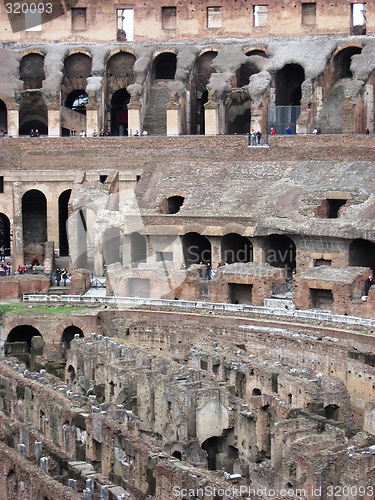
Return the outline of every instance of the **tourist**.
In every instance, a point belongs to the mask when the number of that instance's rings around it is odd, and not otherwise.
[[[97,137],[98,135],[97,131],[95,130],[97,129],[94,129],[92,135],[92,137]]]
[[[251,132],[251,146],[256,146],[257,140],[257,138],[255,130],[252,127]]]
[[[291,129],[290,125],[288,125],[285,131],[286,135],[292,135],[292,127]]]
[[[82,130],[79,135],[81,137],[86,137],[86,132],[83,130]]]
[[[375,286],[375,282],[372,276],[370,276],[366,279],[365,284],[365,288],[364,295],[367,296],[370,289],[374,284]]]
[[[74,128],[72,128],[70,134],[73,138],[74,137],[76,136],[76,129]]]
[[[105,132],[104,128],[101,128],[99,136],[102,137],[104,137],[106,135]]]
[[[271,136],[276,135],[276,131],[274,127],[271,127],[270,134]]]
[[[59,268],[57,268],[55,272],[55,279],[57,286],[60,286],[61,278],[61,272]]]
[[[257,145],[260,145],[261,143],[261,139],[262,135],[260,131],[258,130],[256,133]]]
[[[34,129],[31,129],[29,135],[31,137],[35,137],[35,133]]]
[[[61,277],[63,281],[64,286],[66,286],[66,284],[69,274],[68,275],[68,270],[65,268],[64,268],[61,273]]]

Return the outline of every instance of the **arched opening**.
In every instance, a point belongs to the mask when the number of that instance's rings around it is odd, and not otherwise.
[[[288,64],[276,73],[275,79],[276,101],[276,106],[299,106],[301,101],[302,93],[301,86],[305,78],[304,68],[298,64]]]
[[[183,205],[184,201],[184,197],[178,196],[172,196],[167,199],[167,214],[175,214],[179,212],[182,205]]]
[[[265,241],[265,261],[273,267],[284,268],[286,272],[287,278],[291,278],[296,268],[296,246],[294,242],[289,236],[274,234],[267,237]]]
[[[73,383],[76,377],[76,373],[74,367],[71,365],[70,365],[67,370],[68,376],[66,381],[69,385],[69,383]]]
[[[340,407],[334,404],[330,404],[324,407],[325,417],[328,419],[339,421],[339,413]]]
[[[26,92],[23,94],[19,111],[19,135],[29,135],[32,130],[38,131],[40,135],[48,135],[48,109],[43,97],[37,90],[33,92]]]
[[[130,100],[130,96],[126,90],[128,86],[135,83],[134,66],[136,59],[133,54],[126,52],[118,52],[109,59],[107,66],[106,94],[107,108],[108,114],[106,118],[105,128],[109,128],[112,135],[116,135],[121,136],[128,135],[128,121],[127,106]]]
[[[172,456],[173,457],[181,461],[182,459],[182,454],[181,452],[176,450],[177,451],[173,451]]]
[[[221,247],[221,252],[223,263],[231,264],[235,262],[253,262],[253,246],[249,239],[235,233],[231,233],[226,235],[222,238]]]
[[[118,262],[122,264],[122,252],[124,241],[124,236],[122,232],[119,228],[112,227],[106,229],[103,236],[103,244],[102,242],[103,250],[103,255],[104,261],[106,265],[112,264]]]
[[[88,102],[88,96],[86,92],[87,78],[91,77],[92,60],[88,55],[81,53],[75,53],[67,57],[64,62],[63,77],[61,87],[61,101],[62,107],[61,120],[62,134],[67,135],[71,134],[72,130],[78,131],[86,131],[86,106]]]
[[[59,197],[58,203],[59,211],[59,240],[60,256],[69,256],[69,246],[67,228],[67,222],[69,214],[69,201],[71,193],[71,190],[65,190]]]
[[[138,413],[137,392],[135,388],[129,385],[128,387],[122,389],[118,395],[116,399],[115,403],[119,405],[122,404],[126,410],[131,411],[135,414],[139,414]]]
[[[300,112],[300,107],[302,95],[302,84],[305,79],[305,72],[303,67],[298,64],[287,64],[275,74],[275,106],[270,106],[268,121],[276,130],[277,134],[284,134],[289,124],[294,134],[296,131],[296,125]]]
[[[88,95],[83,89],[79,89],[70,93],[67,97],[65,102],[65,106],[73,111],[81,114],[86,116],[86,107],[88,103]]]
[[[153,74],[155,80],[160,79],[166,80],[167,79],[172,80],[175,78],[175,74],[177,65],[177,58],[176,54],[169,52],[163,52],[157,56],[154,60],[153,65]]]
[[[262,394],[261,390],[258,388],[254,388],[252,391],[252,396],[261,396]]]
[[[64,349],[69,349],[70,347],[71,341],[74,339],[75,335],[79,335],[80,339],[81,338],[85,337],[81,329],[73,325],[71,325],[64,329],[64,330],[61,337],[61,342]]]
[[[110,108],[111,110],[111,129],[112,135],[123,136],[128,136],[128,104],[130,100],[130,95],[125,89],[121,89],[117,91],[112,95]]]
[[[11,248],[10,225],[10,221],[8,217],[4,214],[0,212],[0,247],[4,247],[4,251],[6,257],[11,255]]]
[[[44,56],[40,54],[32,53],[23,57],[20,63],[19,72],[20,78],[23,82],[23,90],[36,89],[41,89],[43,85],[43,81],[45,80],[44,61]]]
[[[208,470],[218,470],[217,461],[217,456],[221,448],[221,442],[220,444],[221,438],[219,437],[212,437],[205,440],[202,444],[202,449],[206,452],[207,456],[207,464]]]
[[[31,262],[36,258],[41,262],[44,262],[44,246],[47,239],[47,203],[45,195],[41,191],[35,190],[30,190],[23,195],[22,200],[22,218],[23,236],[24,258],[26,263]]]
[[[198,134],[205,135],[205,110],[204,106],[208,101],[208,95],[207,84],[208,84],[212,74],[216,71],[212,65],[213,58],[214,60],[218,53],[214,51],[209,51],[202,54],[197,60],[194,65],[193,78],[191,84],[191,134]]]
[[[2,131],[5,133],[7,133],[8,128],[7,123],[7,108],[4,102],[0,99],[0,131]]]
[[[236,75],[237,83],[236,87],[242,87],[248,85],[251,76],[260,72],[260,71],[256,65],[253,61],[249,60],[241,65],[239,69],[237,70]]]
[[[375,275],[375,243],[368,240],[362,239],[355,239],[350,243],[349,248],[349,266],[362,267],[368,267],[372,269],[373,275]]]
[[[351,60],[353,55],[362,53],[362,48],[358,47],[347,47],[336,54],[333,59],[334,71],[334,80],[337,81],[344,78],[353,78],[353,74],[350,67],[351,65]]]
[[[182,241],[185,266],[188,267],[194,264],[211,264],[211,244],[207,238],[197,233],[193,232],[192,233],[188,233],[183,236]]]
[[[6,477],[6,498],[9,499],[15,498],[19,498],[18,483],[17,475],[13,469],[11,469],[8,473]]]
[[[228,94],[226,100],[227,130],[228,134],[246,134],[250,132],[251,112],[251,101],[247,91],[243,89],[234,90]]]
[[[146,237],[136,232],[131,234],[131,257],[132,267],[138,267],[139,264],[147,262],[147,250]]]
[[[24,345],[24,352],[31,352],[32,345],[32,341],[33,337],[42,337],[41,333],[34,327],[30,325],[19,325],[11,330],[8,335],[6,342],[9,343],[20,343]],[[21,348],[20,352],[23,350]]]

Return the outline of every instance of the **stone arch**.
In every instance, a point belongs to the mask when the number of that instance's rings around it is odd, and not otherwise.
[[[136,60],[135,55],[128,51],[119,50],[111,55],[107,61],[106,72],[106,108],[108,112],[106,119],[107,128],[110,128],[112,135],[127,135],[128,123],[127,110],[127,106],[130,100],[130,95],[127,91],[127,87],[135,83],[135,78],[134,67]]]
[[[207,86],[210,80],[212,73],[216,72],[215,68],[212,66],[212,62],[218,54],[217,50],[211,49],[207,49],[199,55],[194,64],[190,85],[191,97],[191,134],[205,134],[205,119],[204,106],[208,101],[208,91]]]
[[[67,369],[67,374],[66,381],[69,385],[69,383],[73,383],[76,377],[76,372],[75,368],[71,365],[68,365],[70,366]]]
[[[174,214],[178,213],[183,205],[185,200],[184,196],[177,195],[173,195],[168,197],[161,202],[161,207],[160,211],[161,213],[170,214]]]
[[[10,256],[12,251],[11,246],[10,225],[10,221],[8,217],[4,214],[0,212],[0,247],[4,247],[5,253],[5,255],[9,255]]]
[[[61,343],[64,349],[69,349],[70,347],[71,342],[74,338],[76,334],[79,335],[80,338],[84,338],[84,335],[82,329],[74,325],[69,325],[64,329],[62,334],[61,337]]]
[[[130,236],[131,250],[131,257],[132,267],[138,267],[139,264],[147,262],[147,244],[145,236],[137,232],[133,232]]]
[[[372,269],[373,275],[375,275],[375,243],[371,241],[359,238],[351,241],[349,245],[348,258],[349,266],[364,267],[368,267]]]
[[[257,50],[253,50],[246,53],[247,59],[238,69],[236,73],[236,87],[239,88],[248,85],[251,76],[260,72],[260,70],[257,65],[253,57],[251,56],[259,56],[261,53],[263,58],[265,55],[263,51]]]
[[[325,418],[337,421],[339,420],[340,407],[338,405],[334,404],[329,404],[324,407]]]
[[[275,76],[276,106],[299,106],[301,101],[302,93],[301,86],[305,78],[305,73],[304,69],[300,64],[291,63],[286,65],[278,71]]]
[[[14,469],[10,469],[7,474],[6,479],[6,498],[10,499],[15,498],[19,498],[18,491],[18,478]]]
[[[44,65],[45,54],[38,52],[32,52],[23,56],[20,63],[19,70],[19,77],[21,81],[23,81],[23,90],[36,89],[41,89],[43,85],[43,81],[46,79]]]
[[[38,258],[39,262],[44,262],[44,246],[47,239],[47,200],[45,194],[38,190],[34,189],[26,192],[22,198],[22,216],[23,238],[24,258],[26,262],[32,262],[34,258]]]
[[[334,82],[340,79],[345,78],[353,78],[353,74],[350,68],[352,55],[359,54],[362,52],[362,46],[358,44],[351,44],[345,47],[341,46],[340,48],[336,50],[332,58],[334,75]]]
[[[252,391],[252,396],[261,396],[262,394],[261,390],[258,388],[254,388]]]
[[[62,192],[59,197],[58,201],[59,219],[59,250],[60,256],[69,256],[69,244],[67,230],[67,222],[69,215],[69,201],[71,194],[71,188]]]
[[[211,264],[211,244],[209,240],[204,236],[195,232],[185,234],[182,238],[182,242],[184,259],[186,268],[190,266],[190,265],[202,263],[207,264],[207,263]]]
[[[7,336],[6,343],[21,343],[25,345],[25,352],[30,353],[32,346],[32,337],[39,337],[43,338],[42,335],[38,329],[30,325],[23,324],[13,327],[9,332]]]
[[[173,51],[164,51],[155,56],[152,65],[152,74],[154,80],[174,80],[177,66],[177,54]]]
[[[225,100],[227,134],[246,134],[250,132],[251,114],[251,100],[248,91],[245,89],[235,89],[228,93]]]
[[[63,75],[61,86],[61,101],[62,107],[61,124],[63,135],[69,135],[72,129],[79,130],[86,130],[86,106],[88,102],[88,94],[86,93],[87,79],[91,76],[92,66],[92,62],[91,55],[82,51],[76,51],[69,54],[64,60]]]
[[[0,131],[3,130],[5,134],[6,132],[7,134],[8,127],[7,122],[8,124],[8,118],[7,107],[4,101],[0,99]]]
[[[230,264],[237,262],[253,262],[253,246],[250,240],[245,237],[235,233],[229,233],[224,236],[221,241],[221,254],[223,262]]]
[[[229,444],[232,440],[233,433],[234,433],[233,429],[224,429],[224,430],[221,436],[211,436],[202,443],[201,447],[206,453],[208,470],[220,470],[224,469],[226,472],[233,473],[233,463],[239,456],[237,448]]]
[[[71,319],[67,319],[59,324],[56,328],[56,337],[61,339],[62,342],[65,331],[71,331],[70,328],[73,327],[76,331],[76,333],[80,334],[80,337],[84,338],[89,336],[90,332],[89,327],[84,321],[77,318],[74,319],[74,326]],[[79,333],[82,332],[82,335]]]
[[[296,269],[296,246],[294,241],[288,235],[274,234],[270,234],[265,240],[264,244],[265,262],[276,268],[284,268],[288,277],[291,278]]]
[[[27,91],[23,93],[19,110],[19,135],[28,135],[33,128],[34,131],[38,130],[41,135],[48,135],[48,109],[42,93],[37,90],[32,92]]]
[[[106,265],[112,264],[118,262],[122,265],[123,259],[122,251],[124,243],[124,235],[120,228],[114,227],[110,227],[105,230],[103,236],[103,240],[102,244],[103,250],[103,255],[104,261]]]
[[[113,93],[111,97],[110,106],[110,126],[111,134],[117,136],[128,136],[128,105],[130,101],[131,96],[125,88],[122,88]]]

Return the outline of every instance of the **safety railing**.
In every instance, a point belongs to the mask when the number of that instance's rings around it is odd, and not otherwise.
[[[199,301],[176,300],[160,299],[153,299],[137,297],[96,296],[74,295],[52,295],[39,294],[37,295],[23,294],[23,301],[28,302],[53,302],[76,303],[92,305],[105,304],[121,306],[129,308],[136,307],[155,307],[179,309],[201,309],[213,311],[242,312],[262,315],[267,316],[285,316],[297,319],[301,319],[323,321],[370,327],[375,327],[375,319],[363,318],[353,316],[339,315],[335,315],[328,311],[318,310],[294,310],[274,307],[256,306],[241,304],[219,303]]]

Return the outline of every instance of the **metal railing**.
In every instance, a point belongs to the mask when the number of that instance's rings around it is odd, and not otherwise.
[[[126,307],[159,307],[179,309],[191,309],[216,311],[239,312],[243,312],[268,316],[285,316],[300,319],[324,321],[369,327],[375,327],[375,319],[363,318],[353,316],[339,315],[333,315],[330,311],[312,310],[293,310],[282,308],[259,306],[253,306],[242,304],[219,303],[199,301],[176,300],[160,299],[153,299],[137,297],[96,296],[74,295],[33,295],[23,294],[23,301],[32,302],[53,302],[76,303],[92,305],[99,304],[109,304]]]

